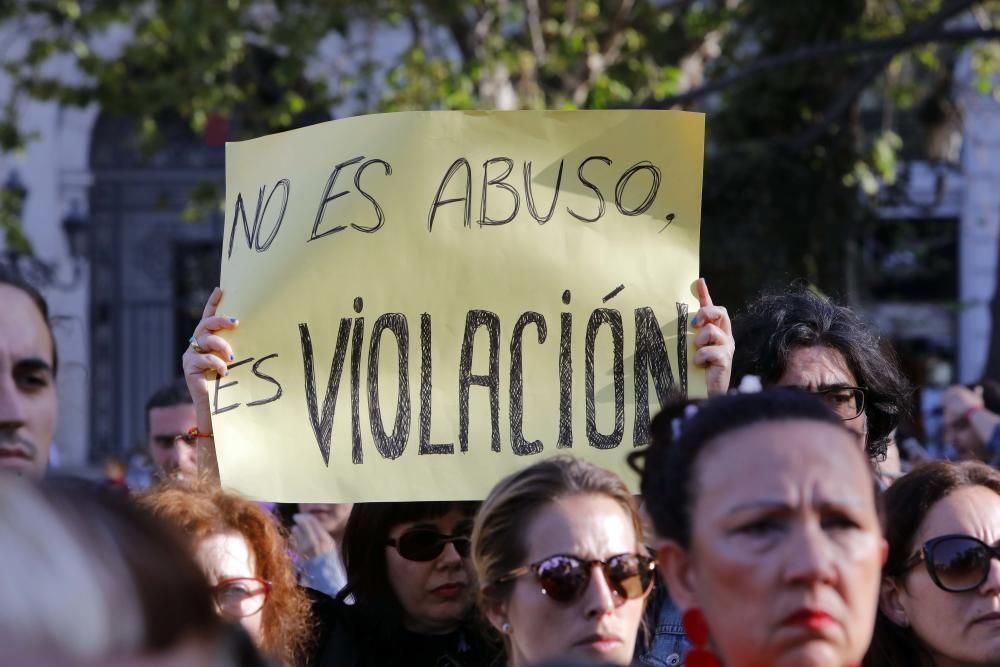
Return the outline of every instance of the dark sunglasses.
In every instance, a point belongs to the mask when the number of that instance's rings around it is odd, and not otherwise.
[[[536,577],[543,593],[554,601],[561,603],[571,603],[580,597],[588,587],[593,567],[600,567],[611,590],[622,601],[638,598],[649,592],[654,579],[655,561],[647,556],[626,553],[614,556],[605,561],[582,559],[572,555],[562,554],[551,556],[535,563],[518,568],[499,578],[496,583],[503,583],[532,572]]]
[[[966,535],[944,535],[927,541],[919,552],[910,558],[904,565],[904,571],[908,571],[920,562],[924,561],[932,581],[940,588],[948,592],[965,592],[977,589],[988,577],[993,559],[1000,559],[1000,547],[991,547],[977,538]]]
[[[468,533],[462,533],[451,535],[445,535],[433,530],[423,529],[416,529],[404,533],[397,539],[388,538],[386,545],[395,547],[400,555],[405,559],[417,562],[425,562],[433,560],[442,554],[447,544],[452,544],[460,557],[465,558],[469,556],[471,547],[471,541]]]

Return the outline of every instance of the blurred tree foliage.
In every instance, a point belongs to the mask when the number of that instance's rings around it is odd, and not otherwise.
[[[956,116],[951,76],[959,52],[972,46],[981,92],[994,91],[989,81],[998,61],[998,0],[342,0],[213,0],[207,3],[172,0],[11,0],[0,4],[0,25],[13,26],[21,41],[0,50],[0,65],[13,83],[12,94],[0,103],[0,151],[18,150],[28,138],[19,129],[19,102],[30,97],[70,105],[97,103],[106,111],[136,117],[143,147],[156,150],[158,119],[177,113],[197,132],[222,116],[233,140],[291,128],[342,107],[362,112],[413,109],[471,109],[682,108],[708,112],[702,262],[717,301],[737,304],[768,282],[802,276],[829,291],[848,291],[852,249],[872,219],[870,196],[894,179],[902,143],[891,122],[894,112],[912,110],[932,129]],[[375,48],[364,54],[349,46],[352,68],[334,70],[322,56],[368,25]],[[862,122],[865,107],[883,111],[874,127]],[[81,75],[72,80],[54,74],[69,61]],[[203,188],[198,196],[207,201],[219,195]]]

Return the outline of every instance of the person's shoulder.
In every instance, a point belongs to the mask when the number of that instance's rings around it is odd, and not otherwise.
[[[355,663],[356,652],[353,644],[354,628],[356,621],[353,606],[347,604],[343,601],[311,588],[302,587],[309,599],[314,626],[314,633],[307,653],[310,657],[308,664],[312,667],[352,667]]]

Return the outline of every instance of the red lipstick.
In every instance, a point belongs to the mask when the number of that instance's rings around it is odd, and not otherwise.
[[[782,625],[804,627],[813,630],[820,630],[828,624],[834,621],[833,617],[825,611],[814,609],[803,609],[793,613],[783,620]]]

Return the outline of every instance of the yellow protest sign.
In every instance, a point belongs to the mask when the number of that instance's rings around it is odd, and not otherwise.
[[[227,146],[221,313],[240,318],[241,327],[229,336],[237,358],[212,392],[213,415],[222,483],[255,498],[279,501],[340,501],[480,499],[499,478],[542,457],[569,452],[626,475],[625,454],[648,441],[648,417],[671,390],[704,394],[704,372],[689,363],[693,353],[688,314],[698,310],[691,288],[698,275],[704,120],[701,114],[658,111],[590,111],[586,112],[414,112],[349,118]]]

